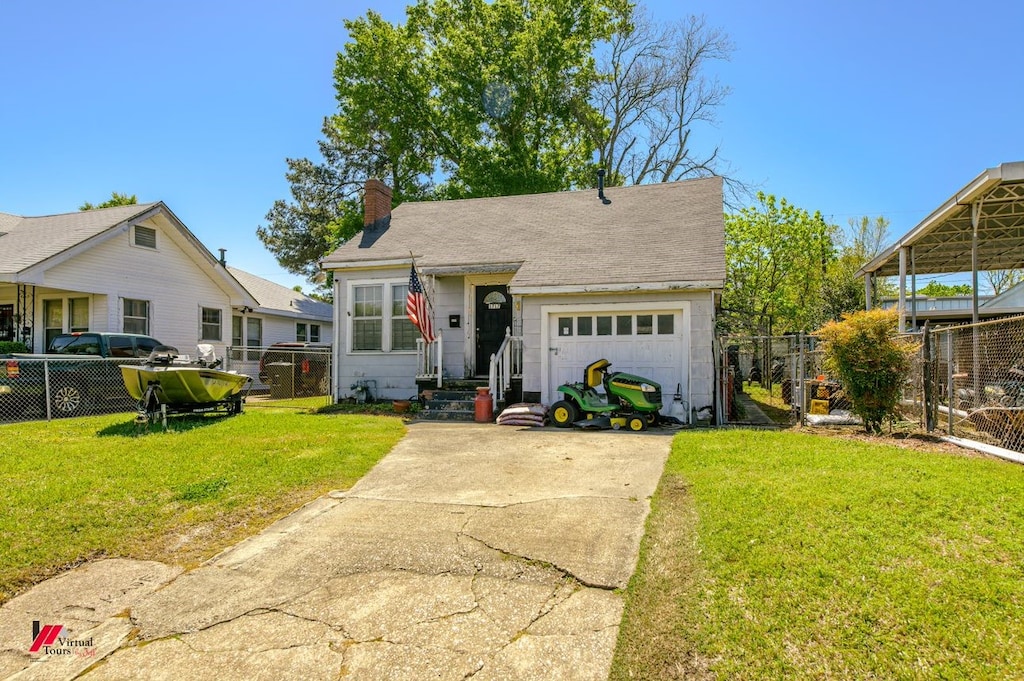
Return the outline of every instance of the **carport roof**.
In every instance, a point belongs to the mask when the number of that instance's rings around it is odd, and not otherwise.
[[[959,273],[972,271],[972,210],[978,205],[978,271],[1024,268],[1024,162],[1012,162],[985,170],[946,201],[913,229],[859,270],[858,275],[895,276],[899,274],[899,253],[902,248],[911,247],[915,274]]]

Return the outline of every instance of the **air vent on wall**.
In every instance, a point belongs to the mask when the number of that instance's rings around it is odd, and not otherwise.
[[[155,249],[156,247],[156,229],[137,225],[134,228],[134,244],[137,246]]]

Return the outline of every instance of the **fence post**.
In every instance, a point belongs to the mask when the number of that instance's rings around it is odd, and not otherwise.
[[[931,350],[930,346],[931,338],[931,332],[929,326],[929,320],[926,320],[922,330],[922,358],[923,384],[922,406],[924,411],[924,424],[927,432],[932,432],[934,425],[932,411],[932,406],[933,402],[932,395],[931,357]]]
[[[52,421],[52,407],[49,365],[49,359],[43,359],[44,379],[44,396],[46,407],[46,417],[47,421]]]
[[[946,334],[947,381],[948,399],[947,419],[948,423],[948,434],[953,437],[954,434],[953,419],[956,406],[954,381],[953,377],[954,373],[954,331],[947,329]]]
[[[799,349],[798,354],[797,373],[793,385],[793,390],[794,400],[797,405],[798,413],[798,421],[801,426],[805,426],[805,415],[806,407],[804,391],[805,385],[804,381],[805,373],[805,363],[804,336],[803,332],[799,332],[797,336]],[[798,394],[799,396],[799,402],[795,401]]]

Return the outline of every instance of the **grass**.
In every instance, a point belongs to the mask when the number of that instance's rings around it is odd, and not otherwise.
[[[1024,667],[1024,535],[1018,530],[1024,517],[1024,469],[1006,462],[788,432],[731,431],[679,433],[651,510],[638,568],[630,585],[611,679],[736,678],[1017,678]]]
[[[758,384],[743,384],[743,390],[750,398],[756,402],[763,413],[776,423],[787,425],[791,423],[791,407],[781,398],[781,384],[773,384],[771,392]]]
[[[0,426],[0,576],[0,602],[8,600],[17,590],[92,557],[117,556],[163,560],[188,566],[196,564],[331,489],[346,489],[363,475],[405,434],[401,419],[358,415],[315,415],[292,407],[252,406],[244,414],[229,418],[221,416],[171,418],[168,432],[156,429],[139,434],[130,414]]]

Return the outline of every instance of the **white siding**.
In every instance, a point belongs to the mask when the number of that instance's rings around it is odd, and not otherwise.
[[[689,392],[691,404],[699,408],[712,402],[714,376],[712,346],[714,327],[713,310],[710,291],[673,291],[615,295],[611,294],[540,296],[523,297],[524,374],[522,391],[540,393],[550,401],[544,381],[543,364],[548,348],[542,346],[542,325],[548,321],[542,318],[542,306],[573,306],[596,305],[612,309],[619,307],[624,310],[630,310],[630,306],[638,303],[655,304],[666,309],[686,309],[683,320],[689,332],[687,357],[682,359],[689,365]],[[671,395],[676,388],[672,386],[664,386],[664,390]]]
[[[230,342],[230,325],[231,311],[229,295],[212,280],[214,273],[206,271],[180,249],[156,223],[147,223],[157,229],[157,250],[131,246],[131,230],[127,230],[48,270],[45,275],[46,287],[65,291],[92,291],[91,331],[122,331],[122,298],[150,301],[150,335],[186,354],[194,354],[199,335],[201,307],[219,308],[222,312],[222,342],[216,346],[219,355]],[[41,304],[37,309],[37,329],[41,329]],[[37,344],[42,333],[37,331]]]
[[[352,312],[349,296],[350,282],[371,283],[382,282],[408,283],[409,269],[405,267],[350,273],[339,271],[335,273],[335,307],[339,321],[333,337],[337,382],[335,393],[337,397],[342,399],[353,395],[352,386],[358,381],[370,382],[374,398],[391,399],[405,399],[415,394],[416,352],[354,352],[350,350],[349,327]],[[423,281],[424,286],[429,288],[429,281]]]

